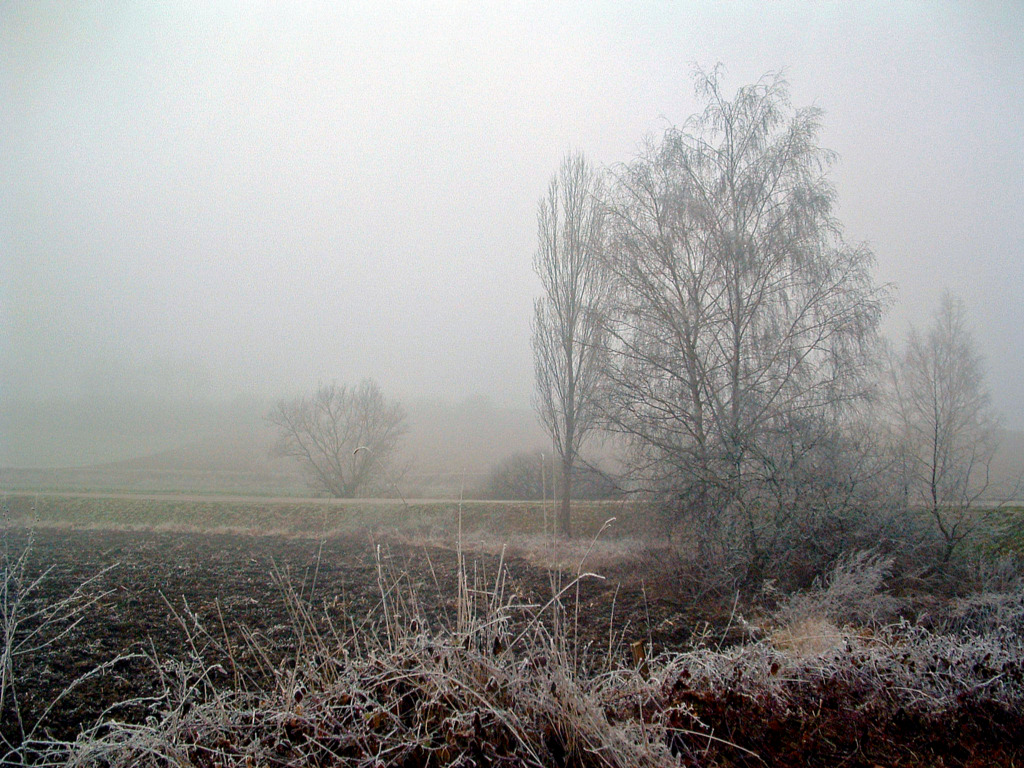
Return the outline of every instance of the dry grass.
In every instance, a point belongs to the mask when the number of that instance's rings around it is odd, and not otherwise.
[[[379,534],[454,548],[460,539],[467,548],[493,552],[510,543],[538,556],[554,543],[545,533],[545,523],[553,514],[550,503],[491,501],[411,501],[382,499],[350,500],[266,499],[179,495],[84,494],[4,493],[4,504],[11,522],[26,527],[95,530],[120,530],[191,533],[195,532],[249,535],[273,535],[313,539],[373,531]],[[645,511],[635,503],[626,501],[592,501],[573,504],[574,527],[586,547],[599,533],[603,542],[594,552],[610,562],[639,549]],[[549,558],[551,564],[579,563],[580,546],[575,543],[553,549],[560,559]],[[617,521],[610,529],[605,525],[612,517]]]
[[[483,529],[463,535],[461,542],[461,549],[467,552],[514,557],[522,560],[537,568],[553,571],[576,572],[584,562],[588,569],[601,572],[621,571],[626,568],[649,571],[660,558],[664,560],[669,551],[666,545],[655,545],[638,538],[604,538],[601,531],[598,537],[589,539],[577,538],[568,540],[542,535],[517,535],[501,537]],[[417,546],[454,549],[460,545],[458,539],[445,534],[429,536],[397,536],[402,541]]]
[[[776,621],[784,624],[810,620],[826,619],[841,625],[851,624],[868,625],[890,622],[897,616],[901,603],[884,591],[883,585],[893,566],[893,559],[871,551],[859,551],[840,558],[827,573],[816,579],[811,589],[788,596],[776,614]]]
[[[886,761],[898,756],[904,765],[933,765],[947,742],[983,734],[1003,756],[1016,747],[1006,728],[1019,724],[1024,692],[1021,669],[1024,647],[1020,634],[992,632],[962,636],[938,634],[903,622],[860,633],[839,631],[832,622],[806,620],[789,628],[789,644],[780,648],[779,636],[726,649],[705,646],[644,660],[640,669],[601,657],[581,658],[570,641],[572,582],[544,605],[523,605],[505,591],[501,573],[488,588],[464,579],[455,624],[436,633],[425,630],[414,592],[401,576],[380,569],[380,611],[350,634],[337,627],[325,633],[301,597],[302,587],[282,582],[293,604],[294,656],[263,661],[276,683],[272,689],[253,687],[231,664],[231,652],[190,614],[178,617],[192,631],[193,653],[186,659],[154,660],[164,681],[164,695],[150,706],[161,715],[145,726],[108,725],[85,735],[64,757],[73,766],[437,765],[580,766],[700,765],[822,765],[864,754],[869,745]],[[939,725],[950,717],[968,730],[955,732]]]
[[[781,627],[772,632],[770,636],[770,644],[790,657],[803,658],[811,656],[820,656],[842,646],[851,636],[851,632],[843,630],[827,619],[807,617]]]

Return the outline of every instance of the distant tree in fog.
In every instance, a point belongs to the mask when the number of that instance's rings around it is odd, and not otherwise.
[[[998,445],[996,422],[991,411],[982,362],[969,329],[964,304],[946,291],[927,331],[912,330],[896,369],[897,412],[900,431],[900,453],[909,504],[927,508],[945,542],[944,560],[949,560],[959,544],[973,529],[980,519],[978,512],[971,509],[991,487],[990,466]]]
[[[311,395],[278,402],[267,418],[278,429],[277,454],[297,459],[309,476],[316,490],[338,498],[351,498],[367,494],[374,485],[385,477],[401,440],[406,431],[405,413],[401,405],[385,398],[375,382],[367,379],[354,386],[333,384],[322,385]]]
[[[581,445],[595,425],[598,413],[596,398],[601,368],[601,311],[607,292],[607,281],[598,261],[602,230],[599,177],[581,154],[566,156],[557,174],[550,181],[547,197],[541,200],[538,209],[538,245],[533,266],[543,285],[544,295],[535,302],[533,337],[537,412],[551,437],[560,460],[556,529],[560,536],[571,536],[571,499],[574,469]]]

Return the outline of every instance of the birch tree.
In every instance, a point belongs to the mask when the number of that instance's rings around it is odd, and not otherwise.
[[[753,559],[769,554],[771,540],[799,509],[821,508],[828,482],[810,484],[806,467],[834,465],[821,456],[839,446],[843,421],[870,392],[869,364],[886,294],[871,281],[873,257],[868,248],[847,244],[833,212],[835,193],[826,175],[834,155],[820,146],[821,112],[815,108],[793,109],[785,79],[770,74],[727,99],[717,70],[696,75],[696,91],[704,110],[649,144],[635,161],[617,169],[607,214],[608,242],[603,263],[614,278],[614,303],[609,315],[608,419],[630,441],[633,466],[651,487],[677,498],[680,514],[694,515],[702,531],[725,547],[744,547]]]

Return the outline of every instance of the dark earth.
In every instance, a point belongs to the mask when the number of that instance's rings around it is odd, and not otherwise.
[[[458,563],[455,551],[362,536],[337,537],[321,541],[281,537],[81,530],[36,530],[32,535],[30,577],[52,568],[32,596],[35,605],[61,599],[86,580],[109,568],[90,588],[104,595],[65,637],[37,654],[16,660],[14,674],[24,722],[30,726],[50,703],[82,675],[124,654],[145,654],[110,665],[107,671],[72,687],[45,719],[40,735],[69,740],[104,716],[139,722],[154,712],[145,702],[108,709],[114,704],[159,693],[152,657],[164,661],[188,656],[190,642],[206,643],[195,622],[238,650],[234,660],[256,677],[258,665],[244,638],[254,638],[274,664],[295,654],[296,637],[283,582],[288,584],[315,616],[328,617],[342,633],[379,628],[382,585],[416,595],[423,620],[437,628],[455,623]],[[667,680],[662,704],[680,712],[678,744],[671,745],[682,765],[755,766],[961,766],[1024,765],[1024,714],[969,694],[941,716],[887,709],[870,692],[838,679],[792,683],[787,706],[728,690],[700,692]],[[638,639],[653,645],[655,651],[686,648],[693,627],[705,627],[668,567],[635,563],[601,579],[588,579],[562,596],[571,622],[578,615],[579,642],[603,659],[612,635],[613,653],[628,664],[630,644]],[[555,574],[518,559],[509,559],[505,593],[536,604],[549,601],[556,583],[569,584],[573,574]],[[466,556],[466,573],[482,588],[492,587],[500,559],[471,553]],[[716,607],[710,633],[721,642],[730,642],[730,605]],[[25,529],[3,529],[5,551],[16,556],[28,539]],[[17,744],[19,730],[8,708],[0,726],[9,744]]]
[[[385,587],[400,577],[405,590],[411,584],[428,622],[455,625],[458,555],[452,550],[371,539],[370,535],[314,540],[259,536],[44,529],[33,531],[28,575],[34,576],[52,568],[32,596],[34,601],[53,601],[65,597],[84,581],[109,568],[90,589],[106,594],[59,643],[16,663],[15,676],[24,722],[35,723],[45,708],[78,678],[103,663],[123,655],[144,654],[161,659],[183,657],[189,639],[180,619],[192,611],[206,629],[243,649],[246,630],[283,659],[294,649],[295,636],[281,581],[288,581],[317,615],[331,615],[337,626],[359,629],[380,620],[381,587],[378,575],[378,547]],[[637,639],[652,643],[656,649],[682,647],[690,634],[682,601],[663,589],[626,573],[585,580],[562,596],[573,620],[578,620],[579,642],[605,654],[611,636],[616,651],[626,658],[629,644]],[[153,664],[145,658],[135,658],[116,663],[110,671],[74,686],[47,716],[44,730],[53,738],[73,739],[81,728],[93,724],[112,704],[156,693]],[[556,574],[518,559],[508,559],[506,594],[517,591],[526,602],[542,604],[551,599],[556,584],[567,585],[575,574]],[[499,561],[497,556],[466,553],[466,571],[481,587],[492,588]],[[3,545],[16,554],[27,540],[27,531],[8,528]],[[118,708],[113,714],[122,721],[145,717],[145,708]],[[3,729],[8,739],[16,741],[13,719],[5,715]]]

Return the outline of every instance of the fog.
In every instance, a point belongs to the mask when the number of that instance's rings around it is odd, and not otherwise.
[[[0,26],[0,464],[74,464],[131,456],[187,440],[208,413],[249,410],[257,421],[270,399],[308,390],[319,381],[354,381],[369,375],[402,400],[459,403],[482,397],[497,407],[528,412],[532,387],[530,319],[539,284],[532,272],[537,202],[566,150],[581,149],[599,166],[630,160],[645,137],[682,123],[695,109],[691,66],[724,63],[729,91],[784,67],[795,103],[825,110],[823,143],[841,156],[832,173],[847,239],[867,242],[877,256],[877,278],[899,288],[885,330],[897,342],[911,321],[924,325],[946,286],[965,299],[986,364],[994,403],[1008,427],[1024,428],[1024,136],[1024,9],[1016,3],[566,3],[173,4],[4,4]]]

